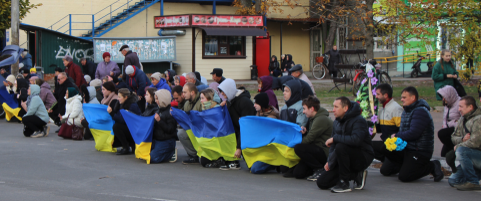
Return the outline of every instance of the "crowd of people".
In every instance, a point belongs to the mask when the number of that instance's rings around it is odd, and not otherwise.
[[[171,112],[171,108],[177,108],[185,112],[210,110],[215,107],[227,107],[236,135],[235,158],[242,159],[239,119],[246,116],[256,116],[277,119],[297,124],[301,128],[302,142],[293,148],[300,161],[295,167],[276,166],[257,161],[249,168],[252,174],[261,174],[271,171],[277,171],[287,178],[307,179],[315,182],[320,189],[328,189],[338,193],[351,191],[351,180],[355,189],[361,190],[366,186],[367,169],[375,158],[383,163],[379,173],[385,176],[396,175],[401,182],[411,182],[431,174],[436,182],[442,181],[444,175],[439,160],[431,160],[434,148],[434,125],[429,106],[425,100],[421,99],[415,87],[407,87],[402,90],[401,97],[402,106],[393,100],[393,88],[386,83],[375,87],[375,97],[380,101],[378,130],[381,134],[381,141],[372,141],[367,121],[361,114],[360,104],[345,97],[336,98],[333,104],[334,121],[329,117],[329,113],[315,96],[314,88],[299,64],[295,65],[291,55],[283,55],[281,64],[275,64],[277,58],[273,55],[271,64],[278,67],[271,68],[271,75],[260,77],[257,82],[259,91],[252,102],[250,92],[243,87],[238,87],[233,79],[223,77],[223,69],[215,67],[211,73],[213,82],[209,85],[202,83],[199,72],[190,72],[184,75],[177,75],[175,71],[155,72],[149,77],[139,68],[137,56],[125,45],[119,50],[126,56],[123,70],[111,61],[108,51],[103,54],[104,61],[94,68],[91,62],[82,59],[83,71],[68,55],[63,58],[65,69],[55,68],[55,88],[53,92],[45,81],[34,76],[27,78],[8,76],[4,84],[9,92],[18,99],[20,110],[11,121],[18,121],[24,124],[24,136],[29,137],[47,137],[50,129],[47,123],[52,122],[61,127],[57,131],[61,137],[64,125],[71,125],[85,130],[83,138],[94,139],[89,130],[89,123],[84,117],[81,104],[101,104],[107,106],[107,111],[115,122],[112,128],[114,139],[113,147],[118,147],[117,155],[127,155],[135,153],[135,143],[120,110],[125,110],[140,116],[151,116],[155,117],[150,163],[177,162],[176,140],[180,141],[188,156],[182,163],[186,165],[199,164],[203,167],[225,170],[237,170],[241,168],[238,160],[229,161],[222,158],[211,160],[199,156],[186,131],[178,126]],[[444,109],[442,129],[437,134],[444,145],[441,154],[452,168],[454,173],[448,180],[450,185],[460,190],[481,190],[479,183],[481,176],[481,109],[477,107],[476,100],[470,96],[460,97],[451,83],[456,72],[443,53],[443,61],[433,75],[438,98],[443,101]],[[393,136],[408,142],[403,151],[387,151],[384,141]],[[274,91],[282,89],[285,103],[281,108]],[[279,77],[281,71],[290,74]],[[461,164],[454,166],[456,158]],[[335,49],[331,54],[336,55]],[[87,76],[95,79],[89,80]]]

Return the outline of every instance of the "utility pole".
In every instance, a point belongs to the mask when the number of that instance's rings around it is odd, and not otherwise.
[[[11,40],[12,40],[11,44],[19,46],[19,0],[11,0]],[[19,69],[18,70],[19,65],[18,60],[15,64],[11,65],[11,73],[15,76],[17,76]]]

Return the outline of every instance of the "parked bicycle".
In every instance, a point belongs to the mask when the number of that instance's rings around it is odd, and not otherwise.
[[[323,79],[325,76],[329,71],[327,67],[328,65],[328,57],[325,55],[320,56],[322,57],[316,57],[316,66],[315,64],[312,70],[313,77],[317,79]]]
[[[367,76],[366,70],[366,66],[368,62],[359,62],[358,67],[359,65],[359,69],[356,69],[356,73],[353,79],[353,87],[352,91],[354,96],[357,96],[357,93],[359,89],[362,84],[362,82]],[[381,84],[386,83],[390,85],[392,88],[392,82],[390,77],[387,72],[381,69],[381,64],[379,64],[374,60],[369,60],[369,64],[370,63],[375,66],[376,72],[376,77],[379,81]]]

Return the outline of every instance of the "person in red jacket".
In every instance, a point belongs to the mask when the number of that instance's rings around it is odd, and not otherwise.
[[[80,86],[84,84],[87,85],[87,83],[84,78],[84,76],[82,72],[82,70],[77,64],[73,63],[73,59],[71,56],[67,55],[63,58],[63,63],[66,68],[65,69],[66,74],[67,72],[68,77],[71,77],[78,88],[80,88]]]

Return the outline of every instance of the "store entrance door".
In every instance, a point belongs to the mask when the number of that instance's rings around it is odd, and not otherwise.
[[[316,66],[316,57],[320,57],[321,56],[323,52],[322,43],[322,34],[321,29],[313,29],[310,31],[311,39],[311,50],[310,65],[310,69],[312,72],[312,68],[315,64]]]

